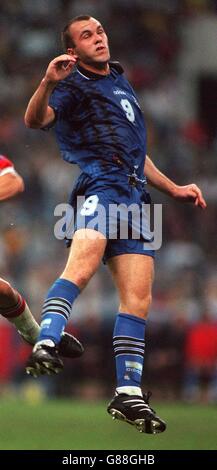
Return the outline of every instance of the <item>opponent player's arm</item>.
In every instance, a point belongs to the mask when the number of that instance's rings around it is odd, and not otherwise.
[[[69,54],[63,54],[50,62],[47,69],[45,76],[42,80],[39,86],[30,100],[27,107],[24,119],[26,126],[30,128],[40,128],[45,127],[53,122],[55,118],[55,113],[52,107],[49,106],[49,99],[52,92],[59,81],[67,77],[71,72],[73,67],[77,60],[77,57],[68,55]]]
[[[148,182],[154,187],[160,191],[165,193],[174,198],[179,200],[186,201],[194,202],[195,205],[206,209],[206,203],[204,199],[201,190],[195,183],[183,186],[180,186],[176,184],[165,175],[156,167],[148,155],[146,157],[144,169],[144,173],[147,178]]]
[[[15,172],[9,172],[4,174],[0,174],[0,201],[2,201],[10,198],[18,194],[19,193],[24,191],[24,183],[22,177],[19,175],[14,171]]]

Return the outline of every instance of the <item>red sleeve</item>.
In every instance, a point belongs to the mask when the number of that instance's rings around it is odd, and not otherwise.
[[[3,169],[11,167],[13,168],[14,166],[10,160],[6,157],[2,155],[0,155],[0,173]]]

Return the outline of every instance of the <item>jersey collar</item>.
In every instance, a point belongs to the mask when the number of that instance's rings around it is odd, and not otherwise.
[[[90,79],[96,80],[104,78],[110,75],[103,75],[92,72],[79,65],[77,65],[77,69],[85,78]],[[109,62],[110,69],[113,69],[117,71],[119,73],[117,74],[122,74],[124,71],[122,67],[119,63],[120,62],[115,62],[111,61],[113,62]]]

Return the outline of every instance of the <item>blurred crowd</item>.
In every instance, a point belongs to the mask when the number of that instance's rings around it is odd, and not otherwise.
[[[167,398],[184,398],[189,401],[204,399],[217,402],[217,261],[216,238],[217,203],[217,125],[208,126],[198,113],[189,118],[181,111],[185,89],[180,80],[181,73],[178,59],[183,52],[183,24],[188,19],[211,17],[217,21],[217,2],[212,0],[87,0],[11,0],[0,4],[0,152],[12,159],[25,181],[26,192],[14,200],[1,204],[0,235],[0,273],[23,293],[38,321],[45,293],[65,264],[67,249],[62,241],[54,239],[55,211],[56,204],[67,202],[69,193],[78,173],[78,169],[61,161],[52,132],[33,131],[25,128],[23,118],[27,102],[40,81],[50,60],[61,53],[60,32],[71,17],[81,14],[89,14],[98,18],[104,25],[110,39],[112,58],[121,62],[129,79],[136,90],[146,118],[148,134],[148,152],[159,168],[179,184],[194,182],[200,185],[208,204],[207,210],[203,212],[189,205],[182,205],[150,189],[154,202],[163,203],[163,245],[156,257],[156,275],[147,338],[146,380],[159,396]],[[103,265],[77,302],[69,326],[86,344],[86,355],[73,363],[68,361],[61,380],[51,382],[55,394],[78,394],[89,397],[107,395],[113,383],[112,327],[118,306],[117,296],[106,269]],[[17,384],[23,381],[23,365],[29,352],[28,347],[23,346],[13,328],[0,318],[0,381],[2,387],[10,381]]]

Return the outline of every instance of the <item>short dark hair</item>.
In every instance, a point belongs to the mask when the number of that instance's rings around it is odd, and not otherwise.
[[[74,23],[81,21],[89,20],[92,17],[88,15],[80,15],[71,19],[64,28],[61,33],[61,37],[62,43],[64,50],[68,50],[67,49],[72,47],[73,49],[75,46],[75,44],[73,40],[69,31],[70,26]]]

